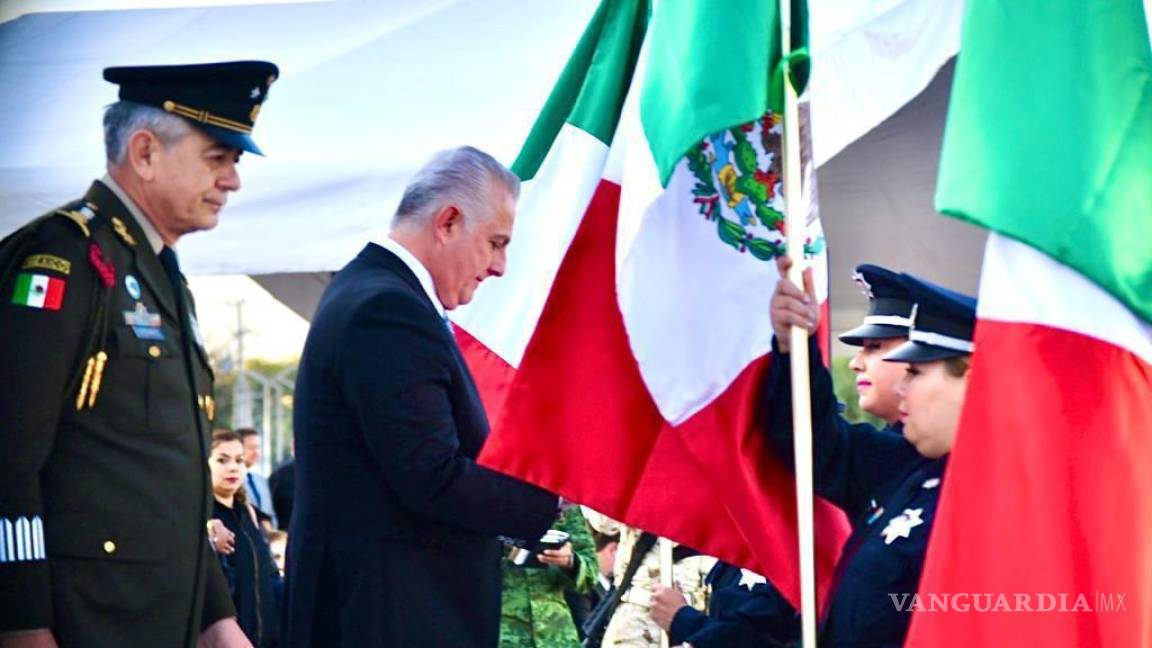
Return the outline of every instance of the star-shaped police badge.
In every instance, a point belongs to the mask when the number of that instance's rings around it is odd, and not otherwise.
[[[745,587],[751,591],[753,587],[758,584],[767,582],[765,577],[747,569],[741,568],[741,579],[738,584],[739,587]]]
[[[882,532],[885,538],[885,544],[890,544],[900,537],[909,538],[911,529],[924,523],[924,521],[921,517],[923,510],[921,507],[916,509],[905,509],[902,514],[891,519]]]

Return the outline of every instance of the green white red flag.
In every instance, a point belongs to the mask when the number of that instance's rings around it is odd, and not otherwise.
[[[59,278],[37,273],[20,273],[17,277],[12,297],[12,303],[39,309],[52,310],[60,310],[65,289],[65,281]]]
[[[759,383],[768,365],[772,331],[767,304],[778,276],[774,259],[784,251],[780,105],[783,86],[776,2],[721,0],[657,3],[605,0],[586,30],[513,168],[525,181],[506,277],[483,286],[474,302],[452,316],[495,427],[480,461],[541,485],[609,515],[764,574],[794,601],[798,600],[795,499],[791,474],[772,458],[757,423]],[[841,513],[822,501],[817,508],[818,566],[829,576],[847,528]],[[823,241],[813,204],[800,206],[810,214],[809,229],[798,237],[812,257],[821,299],[827,297]],[[804,20],[796,19],[793,42],[802,45],[806,37]],[[806,60],[802,46],[789,54],[799,65]],[[803,2],[795,2],[794,16],[804,17]]]
[[[940,211],[991,229],[983,266],[973,360],[965,404],[920,587],[919,604],[910,629],[909,646],[1023,646],[1070,647],[1152,646],[1152,52],[1142,0],[969,0],[947,126],[937,197]]]

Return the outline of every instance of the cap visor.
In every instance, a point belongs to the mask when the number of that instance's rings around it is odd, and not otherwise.
[[[194,123],[194,125],[208,135],[228,146],[247,152],[262,156],[264,156],[264,154],[248,134],[198,123]]]
[[[863,346],[865,340],[877,339],[907,338],[910,330],[906,327],[880,324],[863,324],[840,335],[838,339],[843,343],[854,346]]]
[[[920,342],[908,341],[885,356],[883,361],[917,363],[935,361],[968,354],[961,351],[931,345]]]

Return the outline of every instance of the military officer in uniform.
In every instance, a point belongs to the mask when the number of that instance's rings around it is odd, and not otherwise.
[[[898,275],[875,265],[858,268],[859,281],[871,298],[870,312],[861,325],[840,338],[863,349],[853,361],[862,408],[885,419],[888,425],[880,430],[868,424],[851,424],[839,416],[830,376],[813,341],[810,356],[815,492],[843,509],[853,522],[853,532],[842,551],[820,620],[821,646],[902,646],[912,611],[897,607],[892,597],[916,592],[955,425],[953,417],[951,432],[908,425],[907,388],[919,362],[954,363],[962,381],[975,323],[975,300],[906,275]],[[783,278],[772,299],[776,359],[765,381],[766,426],[772,446],[781,459],[789,462],[793,452],[788,331],[793,324],[814,331],[817,319],[816,300]],[[923,409],[952,408],[958,418],[957,392],[950,383],[950,396]],[[918,389],[917,400],[922,403],[926,390]],[[934,363],[931,380],[940,378]]]
[[[205,456],[214,406],[211,368],[197,329],[194,305],[172,248],[183,234],[213,228],[230,192],[240,189],[236,166],[242,151],[259,152],[249,133],[278,69],[270,63],[253,61],[198,65],[108,68],[103,78],[119,86],[119,101],[108,107],[103,118],[108,172],[80,198],[31,222],[0,243],[0,519],[0,645],[171,646],[246,645],[205,529],[213,501]]]

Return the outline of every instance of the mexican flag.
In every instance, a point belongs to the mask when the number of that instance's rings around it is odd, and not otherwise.
[[[494,426],[480,462],[560,493],[613,517],[762,573],[798,602],[795,501],[791,474],[772,458],[757,422],[759,384],[768,365],[772,332],[768,304],[777,276],[774,259],[784,252],[780,103],[783,87],[777,6],[762,0],[720,0],[650,3],[633,0],[604,0],[588,26],[512,169],[525,181],[505,278],[484,284],[474,302],[452,316]],[[847,528],[838,511],[821,502],[817,514],[818,563],[829,575]],[[822,289],[826,284],[823,239],[813,205],[807,205],[810,229],[792,237],[810,253]],[[803,2],[796,2],[796,44],[805,42]]]
[[[38,309],[53,310],[59,310],[61,306],[65,288],[64,280],[46,275],[31,273],[18,273],[12,297],[12,303]]]
[[[1152,646],[1152,53],[1142,0],[969,0],[946,134],[936,203],[942,212],[990,228],[981,281],[975,348],[965,404],[920,587],[922,608],[913,618],[908,646],[1006,646],[1085,647]]]

